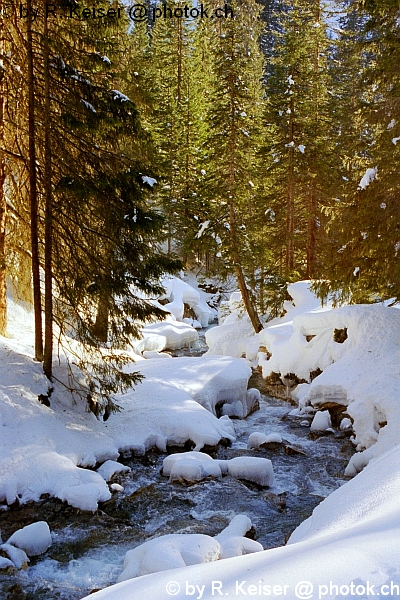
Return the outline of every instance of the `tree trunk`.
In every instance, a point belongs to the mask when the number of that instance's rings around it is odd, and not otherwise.
[[[230,105],[230,122],[231,124],[229,148],[229,180],[228,191],[230,199],[229,204],[229,227],[231,247],[231,254],[235,270],[239,288],[245,307],[253,327],[256,333],[262,330],[263,328],[251,298],[250,293],[247,287],[244,274],[241,263],[239,251],[239,245],[237,237],[237,233],[235,209],[234,205],[236,193],[235,164],[236,160],[236,118],[235,95],[235,81],[232,79],[230,87],[231,100]],[[234,38],[232,35],[232,64],[234,64],[234,58],[235,54],[234,47]]]
[[[311,280],[314,276],[316,257],[316,217],[317,209],[316,186],[315,178],[312,180],[309,198],[309,204],[307,228],[307,255],[306,278]]]
[[[6,335],[7,319],[7,307],[6,284],[6,255],[5,242],[6,228],[7,206],[4,187],[6,174],[5,165],[5,154],[0,151],[0,335]],[[4,85],[4,69],[0,69],[0,147],[4,148],[5,135],[4,130],[4,110],[5,106]],[[1,2],[0,5],[0,55],[4,54],[4,24],[2,14],[3,7]]]
[[[294,269],[294,149],[293,145],[294,139],[294,115],[293,117],[294,105],[293,100],[291,97],[290,105],[289,128],[289,161],[288,170],[287,193],[287,204],[286,227],[286,270],[288,277]]]
[[[93,333],[101,342],[106,343],[108,338],[108,332],[109,310],[108,294],[105,292],[103,292],[99,299],[97,310],[95,323],[93,327]]]
[[[38,214],[37,191],[36,157],[35,138],[34,88],[33,52],[32,27],[31,20],[27,18],[27,55],[28,77],[28,125],[29,159],[29,189],[31,228],[32,277],[33,285],[34,318],[35,332],[35,356],[36,360],[43,361],[43,354],[42,320],[41,303],[40,278],[39,251],[38,242]],[[27,0],[27,8],[28,14],[32,14],[32,4],[31,0]]]
[[[316,253],[317,208],[317,195],[316,174],[315,174],[311,181],[309,199],[308,213],[307,230],[306,268],[306,279],[312,279],[315,275]],[[319,68],[319,45],[318,39],[314,51],[313,67],[314,69],[315,77],[318,78]],[[320,115],[319,113],[318,92],[319,86],[317,85],[313,87],[316,100],[316,108],[315,115],[316,123],[318,123]],[[320,5],[318,0],[315,7],[316,8],[315,19],[316,23],[320,23]]]
[[[53,274],[52,271],[52,245],[53,241],[52,224],[52,168],[51,145],[51,123],[50,100],[50,86],[48,25],[47,18],[44,16],[43,44],[44,42],[44,77],[45,91],[44,114],[44,127],[45,139],[44,148],[45,152],[44,165],[45,216],[45,253],[44,260],[45,282],[45,317],[44,356],[43,367],[45,375],[51,380],[52,376],[53,334],[53,306],[52,283]]]

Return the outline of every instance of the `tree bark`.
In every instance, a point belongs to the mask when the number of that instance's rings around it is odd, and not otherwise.
[[[6,176],[5,163],[5,156],[2,151],[0,154],[0,335],[6,335],[7,319],[7,306],[6,283],[6,250],[5,246],[7,207],[4,185]],[[3,82],[4,74],[3,68],[0,71],[0,147],[4,148],[4,107],[5,103]],[[4,45],[2,40],[0,40],[0,51],[2,54]],[[3,25],[0,18],[0,28]]]
[[[310,190],[308,215],[307,232],[307,252],[306,279],[310,279],[314,278],[316,258],[316,217],[317,209],[316,186],[315,178],[313,179]]]
[[[317,189],[315,173],[310,186],[308,211],[307,230],[306,268],[306,278],[311,279],[315,276],[316,254],[317,213]],[[313,67],[316,79],[318,78],[319,66],[319,45],[318,38],[314,51]],[[316,124],[318,124],[319,118],[318,93],[319,87],[317,84],[314,88],[314,92],[316,99],[316,109],[315,114]],[[316,4],[316,8],[315,19],[316,23],[320,23],[320,6],[319,1]]]
[[[236,118],[235,95],[235,81],[232,80],[230,86],[231,101],[230,104],[230,121],[231,125],[229,147],[229,180],[228,191],[230,199],[229,204],[229,227],[231,247],[231,254],[242,299],[253,327],[256,333],[262,330],[263,328],[251,298],[249,290],[246,283],[239,252],[239,245],[237,237],[237,232],[235,208],[236,184],[235,170],[236,154]],[[235,56],[234,45],[234,38],[232,35],[232,53],[231,57],[233,65]]]
[[[32,36],[32,24],[29,18],[27,20],[27,55],[28,77],[28,135],[29,157],[29,192],[31,225],[30,223],[31,235],[32,271],[35,337],[35,356],[36,360],[43,361],[42,315],[41,308],[40,271],[39,258],[38,233],[38,213],[36,159],[35,136],[36,131],[35,124],[34,97],[33,41]],[[32,14],[32,4],[31,0],[27,0],[27,8],[28,14]]]
[[[93,333],[101,342],[106,343],[108,338],[109,307],[108,295],[105,291],[100,297],[97,308],[96,319],[93,328]]]
[[[51,144],[51,117],[50,94],[49,50],[49,35],[47,18],[44,15],[44,28],[43,32],[44,54],[44,82],[45,86],[44,119],[44,127],[45,139],[44,148],[45,152],[44,165],[45,216],[45,247],[44,264],[45,286],[45,301],[44,305],[45,313],[44,357],[43,364],[44,373],[51,382],[52,376],[53,334],[53,305],[52,282],[53,277],[52,268],[52,246],[53,242],[52,219],[52,167]]]
[[[294,106],[292,97],[290,103],[289,128],[289,159],[288,170],[287,193],[287,204],[286,227],[286,270],[288,277],[294,269],[294,149],[293,145],[294,141],[294,114],[293,116]]]

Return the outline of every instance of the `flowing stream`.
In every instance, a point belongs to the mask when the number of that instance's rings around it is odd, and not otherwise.
[[[302,419],[289,415],[293,405],[264,394],[264,382],[259,374],[253,374],[248,387],[257,387],[262,393],[260,409],[244,420],[234,420],[237,439],[230,447],[219,447],[212,456],[221,459],[228,459],[238,456],[261,456],[272,460],[275,474],[275,482],[273,488],[261,489],[254,484],[228,477],[217,480],[206,480],[193,485],[172,484],[161,474],[163,455],[157,452],[149,452],[143,457],[135,457],[122,461],[131,467],[131,472],[114,478],[125,488],[122,493],[116,494],[93,515],[66,506],[58,500],[47,498],[40,503],[11,508],[2,517],[3,539],[7,539],[9,533],[33,521],[42,519],[48,521],[54,541],[46,554],[33,558],[27,570],[0,576],[0,597],[4,600],[79,600],[93,590],[113,584],[121,571],[125,552],[150,538],[170,533],[201,533],[216,536],[236,514],[247,513],[253,524],[254,536],[266,549],[283,545],[292,531],[307,517],[321,500],[345,482],[343,471],[354,450],[348,438],[338,433],[310,439],[309,428],[300,425]],[[272,450],[247,450],[247,442],[250,432],[277,433],[291,445],[299,449],[303,453],[288,454],[282,446]],[[206,350],[202,335],[195,349],[178,351],[177,355],[200,355]]]

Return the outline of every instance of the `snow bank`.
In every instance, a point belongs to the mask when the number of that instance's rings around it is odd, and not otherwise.
[[[134,549],[127,552],[124,559],[123,570],[117,581],[122,582],[139,576],[177,568],[184,566],[198,565],[223,559],[261,551],[263,548],[261,544],[243,537],[252,527],[250,519],[244,515],[237,515],[225,529],[214,538],[200,534],[171,534],[150,540]]]
[[[220,590],[223,596],[243,599],[252,596],[257,598],[282,596],[288,600],[296,600],[300,597],[315,598],[354,597],[350,593],[350,586],[369,586],[370,592],[363,594],[361,588],[357,597],[372,598],[379,594],[393,600],[398,597],[400,586],[400,573],[398,553],[400,534],[400,446],[367,465],[363,472],[334,492],[315,509],[312,516],[292,534],[288,545],[254,554],[210,563],[177,569],[172,573],[159,573],[122,583],[88,596],[86,600],[135,600],[142,597],[151,600],[167,599],[171,581],[175,582],[174,595],[177,600],[186,600],[188,596],[187,590],[199,590],[193,597],[201,596],[202,600],[212,600],[219,596],[214,583],[220,583]]]
[[[251,369],[245,362],[231,357],[219,357],[203,356],[201,357],[193,357],[173,358],[173,370],[171,361],[157,361],[147,360],[140,363],[140,371],[148,380],[163,382],[167,381],[176,388],[182,390],[188,394],[197,402],[213,414],[217,413],[217,407],[221,407],[225,404],[234,405],[239,402],[240,407],[236,407],[239,413],[237,416],[241,417],[245,416],[254,409],[254,403],[259,396],[247,390],[248,380],[251,375]]]
[[[269,329],[262,332],[263,339],[272,355],[271,359],[261,361],[264,378],[274,371],[283,374],[292,373],[310,382],[310,372],[319,369],[324,371],[309,384],[299,385],[295,392],[301,411],[308,403],[317,408],[332,402],[346,406],[348,415],[352,418],[357,450],[364,452],[353,456],[346,471],[347,475],[353,475],[367,464],[369,460],[380,455],[398,444],[398,425],[400,418],[400,312],[394,308],[390,308],[379,305],[353,305],[322,312],[307,313],[294,318],[291,335],[282,342],[272,335]],[[316,415],[315,419],[323,418]]]
[[[37,396],[48,393],[48,382],[43,374],[41,365],[33,361],[33,335],[30,318],[21,319],[21,308],[10,313],[10,338],[0,338],[0,501],[10,504],[17,500],[22,504],[40,499],[43,494],[49,494],[83,510],[96,511],[99,502],[107,501],[111,495],[106,481],[117,467],[107,462],[97,472],[87,468],[106,461],[115,461],[120,454],[143,453],[154,446],[165,452],[168,445],[182,445],[191,440],[198,451],[206,445],[214,446],[224,439],[233,441],[235,436],[232,424],[227,416],[216,418],[219,407],[227,403],[240,403],[241,415],[248,414],[250,403],[247,390],[247,382],[252,370],[242,361],[228,357],[220,357],[159,360],[140,360],[140,365],[132,363],[127,370],[141,370],[146,377],[142,383],[115,399],[123,411],[111,415],[106,424],[87,411],[85,399],[73,399],[68,391],[55,381],[49,407],[40,404]],[[67,380],[65,364],[53,365],[56,378]]]

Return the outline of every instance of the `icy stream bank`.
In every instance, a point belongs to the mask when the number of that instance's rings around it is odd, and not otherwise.
[[[308,437],[309,429],[300,426],[300,419],[287,416],[293,406],[263,395],[260,410],[244,420],[234,420],[237,439],[230,448],[219,448],[214,457],[222,459],[230,459],[237,456],[262,456],[272,460],[275,473],[275,483],[271,489],[260,489],[255,485],[229,477],[219,480],[204,481],[188,487],[180,484],[172,484],[160,474],[165,454],[150,452],[146,456],[125,461],[132,469],[129,474],[119,475],[116,480],[123,485],[125,491],[101,506],[97,514],[81,513],[54,500],[10,511],[10,518],[17,517],[22,510],[30,521],[35,520],[34,513],[49,522],[54,542],[48,552],[32,562],[28,570],[0,577],[0,595],[5,600],[78,600],[91,591],[114,583],[121,571],[123,558],[126,552],[149,538],[171,533],[200,533],[214,536],[223,529],[234,515],[244,513],[250,517],[255,530],[255,537],[266,549],[282,545],[293,529],[307,517],[321,500],[343,483],[343,471],[353,450],[347,438],[337,439],[331,434],[311,441]],[[269,450],[247,450],[247,441],[250,434],[256,431],[277,434],[306,453],[289,455],[283,449]],[[263,381],[257,374],[249,381],[249,388],[258,386],[263,393]]]

